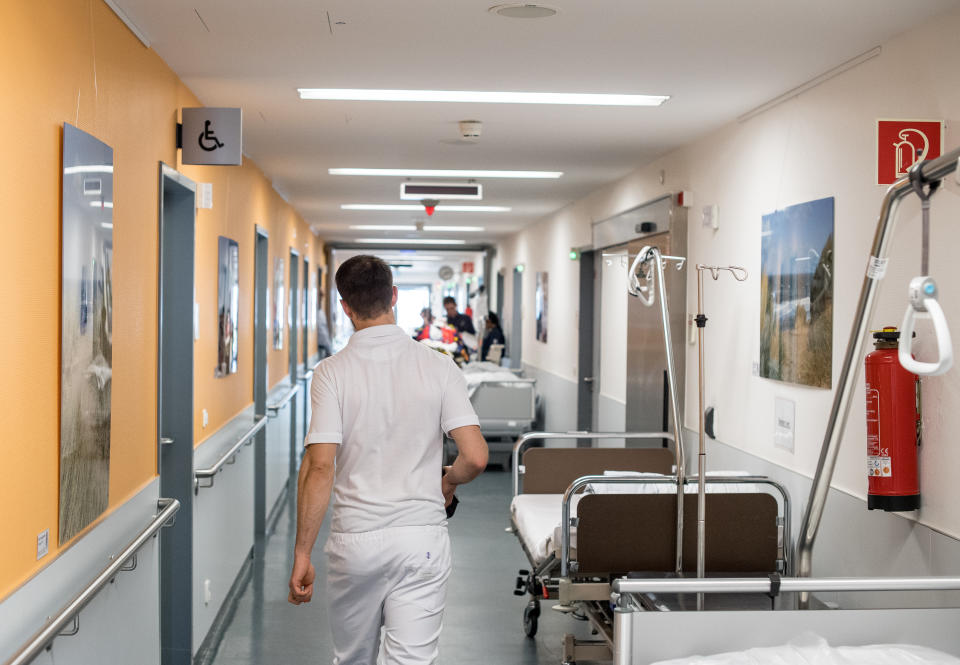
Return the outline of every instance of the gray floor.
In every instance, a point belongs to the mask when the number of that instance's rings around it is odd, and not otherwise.
[[[517,570],[529,566],[513,533],[508,533],[511,474],[494,468],[457,493],[462,502],[450,526],[454,557],[454,569],[449,588],[444,630],[441,640],[440,665],[470,665],[474,663],[505,665],[559,664],[562,635],[568,631],[584,639],[590,634],[585,624],[550,610],[551,601],[544,602],[539,631],[534,640],[523,635],[521,616],[526,599],[511,594]],[[295,607],[287,603],[287,584],[292,560],[295,520],[293,497],[288,497],[274,530],[263,546],[254,566],[252,579],[240,598],[215,659],[215,665],[291,665],[332,663],[330,630],[322,595],[309,605]],[[321,548],[327,533],[325,524],[313,557],[318,572],[317,589],[324,589],[325,563]]]

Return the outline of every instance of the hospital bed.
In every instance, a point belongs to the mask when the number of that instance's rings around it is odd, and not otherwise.
[[[514,497],[511,507],[511,525],[530,563],[530,570],[522,570],[516,582],[515,595],[531,595],[522,618],[527,636],[536,634],[541,599],[557,598],[562,609],[590,622],[600,640],[580,641],[566,634],[563,646],[563,662],[612,659],[614,651],[614,615],[610,601],[611,586],[621,575],[665,577],[677,574],[677,498],[672,451],[664,448],[528,448],[539,432],[520,440],[514,450]],[[712,517],[707,533],[710,544],[706,558],[709,570],[741,575],[780,575],[790,571],[785,533],[789,533],[790,498],[780,484],[761,476],[719,476],[708,479],[707,507]],[[696,482],[692,479],[685,481],[680,564],[683,571],[696,567]],[[660,440],[671,436],[664,433],[579,433],[551,434],[549,438]],[[643,594],[640,598],[641,606],[651,610],[681,609],[689,604],[689,596]],[[761,593],[749,599],[753,606],[769,608],[771,600]]]
[[[522,377],[518,373],[490,362],[472,362],[462,367],[467,383],[469,397],[480,421],[481,431],[487,439],[492,461],[506,463],[513,448],[515,438],[532,429],[537,418],[538,398],[535,379]],[[448,442],[448,459],[455,455],[452,442]]]

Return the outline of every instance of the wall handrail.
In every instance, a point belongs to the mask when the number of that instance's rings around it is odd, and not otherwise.
[[[196,469],[194,473],[195,478],[194,483],[195,494],[201,488],[208,488],[213,486],[216,474],[220,472],[225,464],[233,457],[243,445],[250,445],[253,441],[253,437],[267,424],[267,417],[263,416],[256,417],[253,425],[228,449],[222,454],[214,464],[207,468],[200,469]],[[201,479],[207,479],[210,484],[203,485],[200,483]]]
[[[173,519],[180,508],[179,500],[162,498],[157,501],[159,512],[143,530],[112,559],[111,563],[100,572],[71,600],[43,625],[4,665],[26,665],[34,660],[61,634],[75,634],[79,629],[79,614],[101,589],[109,583],[120,572],[134,569],[135,565],[127,567],[127,562],[135,557],[144,544],[162,528],[171,525]],[[74,628],[68,633],[64,633],[64,628],[73,622]]]
[[[572,439],[578,440],[587,439],[663,439],[675,441],[673,434],[668,432],[603,432],[581,431],[569,431],[567,432],[528,432],[520,436],[516,441],[513,448],[512,455],[513,496],[517,496],[519,492],[519,482],[521,453],[529,447],[532,441],[541,440]]]
[[[797,576],[808,577],[812,574],[812,552],[828,495],[849,411],[853,400],[871,317],[874,312],[879,285],[886,272],[887,256],[893,237],[900,200],[916,191],[910,177],[904,177],[889,187],[882,201],[871,252],[836,389],[816,471],[797,540]],[[916,180],[922,185],[941,180],[960,167],[960,147],[935,159],[918,164]],[[800,607],[805,610],[810,602],[805,593],[800,599]]]
[[[660,594],[683,593],[758,593],[763,594],[797,592],[891,592],[960,590],[960,576],[927,576],[923,577],[859,577],[837,578],[787,577],[726,578],[618,579],[613,582],[613,594],[630,594],[653,593]]]
[[[270,417],[275,417],[281,409],[282,409],[295,397],[299,390],[299,386],[297,382],[294,382],[294,385],[277,401],[271,404],[268,404],[266,408]]]
[[[298,381],[309,381],[312,379],[314,371],[315,370],[311,369],[298,375]]]

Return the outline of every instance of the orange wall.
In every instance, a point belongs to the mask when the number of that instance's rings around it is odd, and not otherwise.
[[[100,0],[4,0],[0,5],[4,37],[0,42],[0,82],[4,91],[0,125],[7,131],[0,168],[3,240],[0,246],[3,324],[0,329],[0,507],[0,599],[57,556],[58,533],[61,125],[67,121],[113,146],[115,163],[113,390],[109,497],[111,509],[123,503],[156,475],[157,231],[158,160],[176,166],[175,124],[179,107],[200,104],[154,52],[144,47]],[[196,344],[196,410],[210,410],[209,434],[252,401],[252,276],[253,225],[258,222],[270,230],[271,252],[287,251],[294,242],[320,256],[320,243],[251,162],[241,167],[184,167],[187,177],[214,184],[214,209],[198,213],[197,296],[201,309],[201,338]],[[238,240],[241,251],[240,374],[227,379],[213,380],[215,360],[216,236],[222,234]],[[36,562],[36,537],[43,529],[50,529],[50,554]],[[286,374],[274,353],[270,355],[271,384]]]

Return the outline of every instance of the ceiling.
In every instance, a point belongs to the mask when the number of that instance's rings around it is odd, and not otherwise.
[[[723,0],[547,0],[560,13],[543,19],[510,19],[488,12],[494,0],[146,0],[113,0],[150,40],[152,46],[206,106],[242,106],[244,114],[244,152],[262,168],[277,189],[326,240],[347,241],[363,237],[460,237],[471,243],[495,240],[571,202],[902,32],[960,4],[957,0]],[[361,232],[348,229],[353,224],[408,224],[426,219],[422,213],[345,211],[341,203],[398,203],[401,178],[330,176],[330,167],[547,170],[566,172],[559,180],[484,180],[484,205],[511,206],[511,213],[435,213],[434,224],[485,226],[480,234]],[[672,99],[657,108],[299,100],[297,87],[668,94]],[[459,142],[458,120],[481,119],[484,133],[475,145]]]

